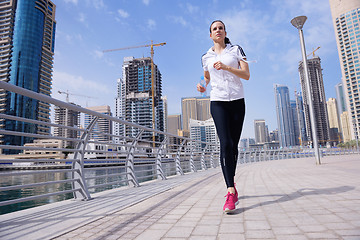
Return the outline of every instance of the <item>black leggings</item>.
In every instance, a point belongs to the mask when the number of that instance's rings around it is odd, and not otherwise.
[[[213,117],[217,132],[220,142],[220,161],[223,173],[227,187],[234,187],[234,179],[238,155],[238,145],[240,137],[242,130],[245,113],[245,103],[244,99],[239,99],[232,101],[211,101],[211,107],[210,105],[211,113],[212,117]]]

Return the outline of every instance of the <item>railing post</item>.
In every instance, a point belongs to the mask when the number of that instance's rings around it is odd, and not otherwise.
[[[210,162],[211,168],[215,168],[214,159],[214,155],[213,157],[214,154],[213,149],[211,149]],[[212,148],[212,146],[211,144],[210,148]]]
[[[157,177],[158,179],[167,180],[166,176],[162,168],[162,158],[163,150],[164,150],[167,139],[167,135],[165,135],[164,139],[161,144],[158,148],[157,158],[156,161],[156,165]]]
[[[205,144],[205,148],[204,146],[201,157],[201,166],[202,170],[207,170],[207,168],[205,162],[205,153],[207,146],[207,144]]]
[[[90,200],[91,198],[90,193],[89,193],[85,179],[84,166],[84,157],[86,148],[91,132],[97,121],[99,117],[94,117],[80,138],[82,140],[77,144],[76,148],[77,150],[81,150],[81,152],[75,152],[74,157],[77,161],[72,162],[72,169],[77,170],[73,172],[72,173],[72,178],[74,179],[78,179],[78,181],[73,182],[72,185],[72,189],[75,189],[80,187],[80,192],[76,191],[73,194],[75,199],[78,199],[82,197],[82,200]]]
[[[175,159],[176,169],[176,174],[179,175],[184,175],[184,173],[182,169],[181,164],[180,157],[181,151],[183,147],[186,142],[186,140],[184,139],[178,149],[177,154]]]
[[[194,160],[194,145],[190,142],[188,142],[188,146],[189,144],[191,148],[190,153],[190,159],[189,161],[191,172],[197,172],[196,165],[195,167]]]
[[[126,174],[129,185],[131,183],[133,187],[138,187],[140,186],[138,181],[135,175],[134,166],[134,154],[136,146],[140,138],[140,137],[144,131],[142,128],[139,133],[138,133],[136,137],[132,142],[129,150],[128,153],[126,164]]]

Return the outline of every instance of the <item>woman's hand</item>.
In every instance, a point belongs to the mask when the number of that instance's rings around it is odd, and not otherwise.
[[[200,85],[202,84],[198,83],[197,86],[197,91],[201,92],[202,93],[206,91],[206,87]]]
[[[228,68],[228,66],[224,64],[220,61],[216,62],[215,62],[213,66],[215,69],[219,70],[223,69],[221,70],[227,70]]]
[[[249,80],[250,76],[250,73],[248,63],[241,61],[239,62],[240,68],[234,68],[224,64],[221,62],[219,61],[214,63],[213,67],[218,70],[225,70],[232,73],[241,78],[247,80]]]

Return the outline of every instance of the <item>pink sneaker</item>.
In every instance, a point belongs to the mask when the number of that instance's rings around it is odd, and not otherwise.
[[[228,192],[229,193],[225,196],[226,198],[226,199],[223,209],[223,211],[227,213],[232,212],[236,209],[235,207],[235,203],[238,201],[235,195],[235,194],[230,193]]]
[[[236,188],[236,184],[234,184],[235,192],[235,198],[236,200],[235,205],[238,205],[239,203],[238,196],[238,192]]]

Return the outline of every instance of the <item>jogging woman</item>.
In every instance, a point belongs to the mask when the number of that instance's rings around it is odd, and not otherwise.
[[[238,193],[235,187],[234,180],[237,162],[238,152],[238,145],[242,129],[245,113],[244,93],[241,79],[249,80],[250,76],[249,67],[246,61],[246,55],[240,46],[232,45],[227,37],[227,33],[225,29],[225,24],[219,20],[215,20],[210,26],[210,37],[213,41],[213,46],[202,57],[202,62],[206,86],[197,85],[197,90],[201,92],[206,92],[206,87],[210,82],[211,86],[210,98],[211,102],[210,108],[212,117],[213,117],[220,142],[220,161],[223,174],[228,191],[223,209],[226,213],[234,211],[238,202]]]

